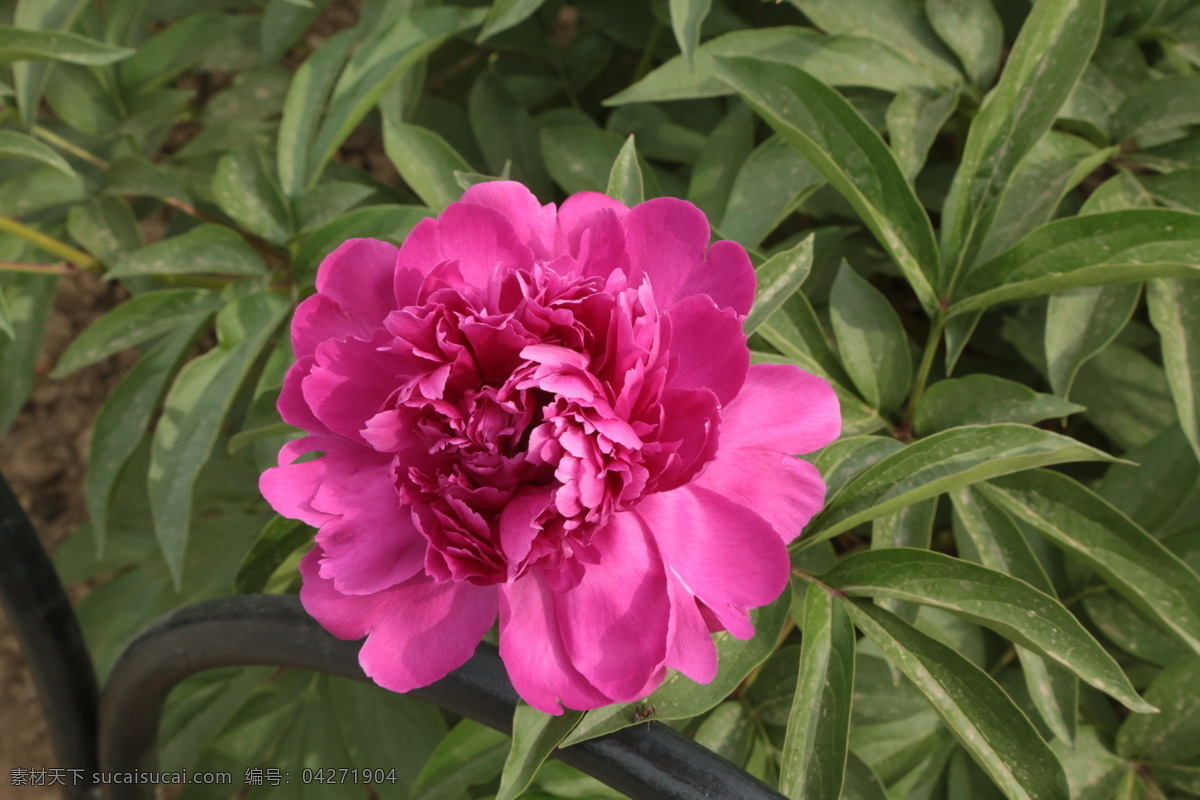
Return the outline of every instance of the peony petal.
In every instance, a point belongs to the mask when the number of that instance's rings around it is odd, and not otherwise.
[[[750,356],[740,319],[729,310],[720,310],[707,296],[692,296],[678,302],[667,314],[671,325],[671,354],[678,359],[668,378],[669,386],[684,388],[707,388],[713,391],[722,404],[731,403],[742,389],[750,364]]]
[[[307,453],[324,448],[335,448],[342,445],[318,436],[310,436],[287,443],[281,450],[278,467],[266,470],[261,476],[259,482],[260,492],[276,512],[287,518],[298,520],[315,527],[319,526],[332,518],[330,514],[313,508],[311,504],[328,472],[330,461],[323,457],[301,463],[290,463],[297,458]]]
[[[315,365],[301,383],[303,397],[316,417],[331,430],[355,442],[365,443],[361,433],[367,422],[378,413],[391,394],[402,384],[409,360],[400,355],[379,349],[392,343],[392,338],[386,331],[380,330],[368,341],[356,339],[326,341],[317,349]]]
[[[677,670],[698,683],[707,684],[715,677],[718,667],[717,652],[711,635],[694,598],[673,573],[668,573],[668,586],[671,608],[669,643],[665,666]]]
[[[513,225],[502,213],[484,206],[461,203],[453,203],[438,217],[438,234],[443,260],[457,261],[464,285],[485,290],[497,275],[510,269],[529,269],[533,263],[533,253],[520,239]]]
[[[723,442],[715,460],[709,463],[693,485],[709,489],[753,511],[769,523],[785,544],[795,539],[810,520],[823,507],[826,486],[816,466],[793,456],[762,449],[725,447]]]
[[[612,700],[587,681],[573,665],[565,650],[554,600],[554,594],[536,573],[532,573],[520,579],[499,587],[499,644],[500,654],[515,689],[528,704],[545,713],[556,715],[563,713],[563,706],[583,710],[608,705]]]
[[[635,510],[652,533],[668,569],[673,570],[688,590],[709,607],[731,634],[738,638],[748,638],[754,633],[748,622],[747,609],[763,606],[775,600],[787,585],[790,566],[786,546],[770,525],[753,511],[715,492],[692,484],[673,491],[645,496]]]
[[[352,640],[365,637],[379,619],[389,611],[384,593],[362,596],[348,596],[337,592],[331,580],[320,576],[320,563],[325,555],[319,545],[312,548],[300,561],[299,568],[303,581],[299,597],[307,613],[314,618],[325,628],[340,639]]]
[[[604,218],[614,216],[618,220],[623,219],[630,211],[628,207],[607,195],[596,192],[582,192],[570,196],[564,202],[558,212],[555,252],[560,255],[578,256],[582,237],[585,231],[603,223]]]
[[[665,573],[661,559],[636,514],[618,513],[610,518],[606,526],[595,532],[593,543],[601,554],[599,564],[589,564],[578,586],[554,597],[564,644],[573,664],[590,683],[615,700],[623,702],[637,699],[655,672],[665,660],[670,612]]]
[[[326,554],[321,567],[321,576],[333,579],[337,591],[346,594],[360,595],[378,592],[407,580],[423,568],[428,543],[415,526],[408,508],[401,505],[388,467],[385,471],[375,470],[364,475],[351,492],[340,498],[346,501],[343,515],[325,523],[315,538]]]
[[[436,583],[423,574],[385,592],[386,611],[379,616],[359,654],[359,661],[365,673],[382,687],[399,692],[406,692],[436,682],[467,661],[496,619],[497,609],[497,588],[479,587],[467,582]]]
[[[392,290],[397,308],[403,308],[417,303],[421,287],[427,275],[445,260],[442,254],[437,218],[424,218],[416,225],[403,242],[397,255]]]
[[[731,242],[718,243],[709,253],[710,229],[703,212],[690,203],[674,198],[659,198],[637,205],[624,220],[627,233],[626,246],[631,259],[633,272],[648,275],[654,290],[655,297],[661,308],[670,308],[674,303],[695,295],[707,295],[721,308],[731,308],[740,316],[747,315],[753,300],[756,282],[752,265],[740,246]]]
[[[396,308],[392,289],[398,251],[397,246],[379,240],[363,238],[348,240],[326,257],[318,269],[316,284],[317,291],[336,303],[352,319],[371,328],[380,327],[389,313]]]
[[[321,343],[329,339],[344,339],[352,337],[369,338],[373,330],[379,326],[375,320],[370,320],[363,316],[348,314],[334,299],[322,294],[314,294],[300,303],[295,312],[291,332],[291,340],[294,352],[298,359],[310,357]]]
[[[556,233],[556,210],[553,204],[541,205],[537,198],[522,184],[512,181],[489,181],[471,186],[462,196],[461,202],[489,207],[503,214],[513,226],[520,240],[528,246],[539,260],[549,261],[557,254],[554,249]]]
[[[751,366],[744,385],[736,398],[723,409],[721,429],[722,449],[751,447],[792,454],[811,452],[827,445],[837,438],[841,429],[840,407],[834,391],[827,381],[791,365],[762,364]]]
[[[286,372],[277,404],[277,408],[284,422],[314,434],[336,435],[314,415],[303,393],[303,381],[308,377],[315,362],[314,356],[301,356]]]

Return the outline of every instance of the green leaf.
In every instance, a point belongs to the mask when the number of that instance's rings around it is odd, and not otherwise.
[[[580,721],[584,712],[568,710],[559,716],[548,715],[520,702],[514,711],[512,745],[504,766],[500,787],[495,800],[515,800],[532,782],[539,768],[558,745]]]
[[[212,181],[212,190],[215,201],[239,226],[276,245],[284,245],[292,237],[293,223],[279,186],[269,172],[261,154],[248,150],[223,156],[218,163]]]
[[[217,347],[186,365],[175,380],[167,397],[163,413],[154,435],[148,484],[156,535],[176,585],[182,584],[184,559],[190,530],[193,487],[214,446],[237,389],[246,377],[262,350],[290,309],[290,304],[278,295],[261,292],[241,297],[221,310],[217,318]]]
[[[1132,463],[1117,463],[1110,466],[1103,477],[1094,487],[1098,494],[1141,526],[1161,539],[1161,533],[1187,524],[1190,518],[1189,508],[1200,481],[1200,464],[1180,426],[1174,425],[1166,428],[1152,441],[1125,454]]]
[[[717,675],[708,685],[698,685],[680,673],[672,672],[655,692],[641,702],[612,705],[586,712],[579,724],[561,743],[564,747],[649,720],[670,720],[691,718],[710,710],[731,694],[747,675],[767,658],[774,649],[787,616],[789,597],[785,595],[769,605],[753,610],[751,614],[755,628],[755,636],[745,641],[735,639],[724,631],[715,635],[719,667]]]
[[[33,2],[17,2],[12,18],[15,27],[28,30],[69,30],[87,5],[89,0],[44,0]],[[29,61],[21,61],[13,65],[13,84],[22,123],[27,129],[32,129],[35,123],[43,91],[53,65]]]
[[[235,590],[240,593],[255,593],[263,591],[272,575],[295,551],[312,541],[313,530],[299,521],[276,516],[262,530],[250,551],[246,554],[238,568],[235,580]]]
[[[13,326],[10,312],[8,306],[8,302],[2,286],[0,284],[0,331],[10,340],[15,338],[16,332]]]
[[[832,505],[851,482],[867,470],[887,458],[903,450],[905,446],[895,438],[884,436],[869,436],[864,435],[841,438],[819,451],[813,462],[823,477],[827,486],[828,505]]]
[[[313,159],[310,163],[309,184],[315,183],[324,166],[385,92],[398,78],[453,36],[479,24],[484,16],[485,10],[454,7],[419,9],[397,15],[394,22],[361,42],[348,61],[335,86],[311,151]],[[389,150],[389,158],[396,159]]]
[[[1111,456],[1067,437],[1030,427],[1005,423],[951,429],[920,440],[889,456],[860,474],[840,493],[831,500],[826,509],[810,524],[809,533],[798,545],[803,548],[908,505],[976,482],[1040,466],[1076,461],[1107,461]]]
[[[102,263],[112,264],[124,253],[140,248],[144,244],[137,220],[125,199],[114,197],[100,197],[72,206],[68,214],[67,229],[70,236],[86,250],[100,259]]]
[[[23,60],[56,61],[95,66],[106,65],[130,57],[136,51],[111,45],[65,31],[33,30],[0,25],[0,63]]]
[[[51,148],[30,136],[15,131],[5,130],[0,130],[0,156],[33,161],[48,165],[69,176],[74,176],[75,172],[67,161]]]
[[[928,549],[932,543],[932,532],[937,510],[938,498],[934,497],[905,507],[897,511],[874,520],[871,527],[870,546],[873,550],[901,547],[910,547]],[[876,603],[911,624],[916,620],[921,607],[916,604],[901,600],[882,598]]]
[[[928,66],[898,52],[887,44],[857,36],[825,36],[808,28],[780,27],[736,31],[712,39],[699,47],[690,66],[682,55],[671,59],[641,80],[605,101],[609,105],[713,97],[731,94],[732,90],[715,73],[715,60],[720,57],[746,56],[802,68],[816,78],[832,86],[863,87],[893,92],[914,86],[935,90],[952,87],[958,78],[947,75],[934,75]]]
[[[692,740],[737,766],[749,769],[747,762],[755,748],[756,730],[756,722],[745,703],[735,700],[730,700],[720,704],[701,722]]]
[[[961,287],[961,299],[950,306],[950,314],[962,314],[1004,301],[1081,287],[1140,281],[1158,277],[1195,277],[1200,259],[1200,215],[1161,209],[1132,209],[1056,220],[1035,230],[1011,249],[974,270]]]
[[[1024,22],[996,87],[988,94],[970,128],[962,158],[944,206],[942,218],[942,250],[946,268],[938,288],[949,295],[963,275],[973,267],[977,253],[990,228],[1009,180],[1020,162],[1053,123],[1056,114],[1077,83],[1095,48],[1103,17],[1103,0],[1049,0],[1037,3]]]
[[[855,663],[855,632],[846,611],[824,588],[809,583],[802,607],[796,592],[792,616],[802,620],[803,640],[794,698],[781,757],[780,791],[791,797],[803,797],[812,800],[838,800],[841,796],[846,767]]]
[[[912,181],[921,170],[937,135],[952,115],[958,104],[959,92],[954,90],[937,92],[917,87],[902,89],[887,107],[886,124],[890,146],[897,162],[908,179]]]
[[[634,134],[630,134],[613,163],[610,173],[606,193],[611,197],[630,207],[644,201],[644,189],[642,172],[639,164]]]
[[[791,297],[800,288],[812,269],[814,235],[810,234],[795,246],[774,255],[756,269],[757,291],[754,304],[743,325],[746,334],[750,335]]]
[[[219,225],[203,224],[185,233],[139,249],[120,259],[109,270],[109,276],[121,278],[144,275],[217,274],[255,277],[265,274],[266,266],[251,246],[241,237],[228,228]]]
[[[1112,587],[1194,651],[1200,652],[1200,576],[1150,535],[1090,490],[1068,477],[1057,473],[1038,470],[998,479],[980,487],[985,496],[1037,530],[1054,543],[1094,570]]]
[[[179,199],[186,203],[192,202],[189,195],[166,167],[135,155],[120,158],[113,162],[103,179],[103,193],[107,195],[125,196],[130,195],[150,197]]]
[[[725,213],[728,200],[741,167],[753,150],[755,116],[752,111],[742,103],[737,103],[730,111],[712,130],[703,149],[693,166],[687,192],[687,199],[702,209],[710,220],[720,220]]]
[[[289,86],[279,127],[276,158],[280,183],[283,193],[290,198],[299,197],[309,185],[315,162],[312,147],[318,126],[335,83],[356,43],[352,29],[331,36],[316,52],[301,64]]]
[[[216,13],[202,13],[189,16],[156,33],[138,47],[137,52],[122,65],[120,72],[122,86],[131,94],[145,93],[165,85],[185,71],[200,63],[210,51],[223,42],[236,39],[253,21],[248,16]]]
[[[488,782],[500,773],[511,744],[507,735],[469,719],[463,719],[442,740],[417,777],[412,790],[413,800],[457,800],[467,787]]]
[[[1123,776],[1129,769],[1128,762],[1111,753],[1100,740],[1095,727],[1082,724],[1073,748],[1062,740],[1051,741],[1051,746],[1059,758],[1065,770],[1070,787],[1072,800],[1111,800],[1112,793]]]
[[[1176,638],[1169,635],[1147,615],[1139,611],[1129,602],[1110,591],[1103,591],[1106,587],[1098,585],[1092,590],[1097,592],[1083,597],[1082,606],[1093,626],[1117,647],[1143,661],[1160,666],[1166,666],[1189,655],[1190,650]]]
[[[1119,729],[1116,742],[1117,752],[1127,758],[1171,764],[1192,761],[1200,752],[1200,657],[1194,656],[1174,662],[1154,680],[1146,691],[1147,700],[1155,703],[1162,711],[1157,714],[1137,714],[1129,716]]]
[[[472,86],[468,100],[470,126],[488,167],[496,174],[503,172],[507,165],[511,179],[523,183],[538,197],[550,197],[552,190],[549,176],[542,161],[537,125],[529,113],[513,94],[503,79],[490,69],[482,71]]]
[[[977,374],[959,378],[942,380],[931,385],[920,397],[913,418],[913,430],[920,437],[958,426],[1008,422],[1030,424],[1083,411],[1083,407],[1063,400],[1053,395],[1036,392],[1023,384],[991,375]]]
[[[952,492],[954,507],[954,531],[960,554],[1020,580],[1051,596],[1055,594],[1052,583],[1019,528],[1007,514],[990,503],[973,487]],[[1078,681],[1070,671],[1019,645],[1015,650],[1022,667],[1022,676],[1034,707],[1056,737],[1069,742],[1074,741],[1079,698]]]
[[[976,87],[983,89],[990,85],[999,65],[1004,37],[1002,22],[990,0],[931,0],[926,6],[926,13],[934,30],[958,57],[966,73]]]
[[[0,292],[4,293],[14,334],[11,339],[0,338],[0,386],[5,387],[0,393],[0,434],[5,433],[22,408],[32,387],[34,370],[58,284],[57,277],[33,274],[5,273],[0,284]]]
[[[865,400],[872,406],[886,413],[897,410],[908,393],[912,379],[912,361],[910,344],[899,317],[885,296],[843,261],[833,285],[830,297],[831,323],[843,365]]]
[[[1083,287],[1052,295],[1048,304],[1044,339],[1049,381],[1055,393],[1064,398],[1068,397],[1079,370],[1086,362],[1108,346],[1125,327],[1137,306],[1141,293],[1141,284],[1129,283],[1109,286]]]
[[[129,348],[147,341],[191,322],[193,317],[208,317],[217,305],[217,295],[208,291],[183,289],[145,292],[126,301],[94,322],[74,339],[60,358],[52,374],[53,378],[63,378],[82,368]]]
[[[852,205],[902,271],[928,312],[937,306],[934,288],[941,268],[930,222],[894,158],[878,135],[840,95],[798,68],[743,58],[718,59],[717,74],[732,85],[779,134],[806,157]]]
[[[1167,429],[1177,425],[1178,420],[1165,371],[1156,362],[1132,348],[1114,343],[1084,365],[1079,372],[1071,394],[1087,408],[1086,418],[1121,449],[1126,451],[1146,445]]]
[[[394,123],[384,120],[384,144],[385,152],[404,180],[425,204],[436,211],[441,211],[449,204],[458,200],[462,193],[454,176],[455,171],[471,172],[472,168],[443,138],[429,129],[406,123]]]
[[[482,42],[495,35],[516,26],[537,11],[546,0],[496,0],[488,11],[478,41]]]
[[[1008,797],[1014,800],[1067,800],[1069,796],[1067,781],[1061,765],[1026,717],[991,678],[956,652],[913,628],[886,611],[869,604],[845,600],[844,604],[854,622],[925,695],[962,745]]]
[[[1167,280],[1151,280],[1146,288],[1151,321],[1160,334],[1164,365],[1181,425],[1198,458],[1200,458],[1200,280]]]
[[[702,23],[711,10],[712,0],[670,0],[669,6],[672,28],[681,52],[689,66],[694,65],[694,53],[699,43]]]
[[[737,170],[728,194],[724,212],[718,229],[722,236],[754,249],[814,191],[826,181],[812,164],[780,137],[774,135],[753,150]]]
[[[851,751],[848,756],[845,778],[842,790],[841,800],[888,800],[888,796],[882,783],[867,764]]]
[[[1113,136],[1115,141],[1126,141],[1148,133],[1200,123],[1200,75],[1176,75],[1164,77],[1156,77],[1132,89],[1113,115],[1112,122]]]
[[[1150,776],[1155,782],[1175,788],[1188,793],[1193,796],[1200,795],[1200,766],[1167,765],[1153,764],[1151,768]]]
[[[822,575],[822,582],[852,597],[888,598],[933,606],[980,625],[1067,668],[1084,680],[1133,710],[1148,713],[1152,708],[1138,696],[1119,666],[1059,601],[1022,581],[992,569],[943,554],[917,548],[890,548],[862,551],[842,560],[833,570]]]
[[[345,214],[325,224],[304,238],[303,243],[293,261],[293,268],[297,276],[310,283],[315,279],[317,267],[321,260],[349,238],[372,237],[400,244],[419,221],[434,214],[431,209],[419,206],[380,205],[361,208]]]
[[[109,518],[119,475],[142,441],[169,383],[176,373],[188,351],[208,323],[211,313],[194,313],[181,319],[169,318],[173,329],[143,355],[128,371],[108,395],[95,420],[88,456],[88,465],[85,482],[86,503],[98,554],[102,556],[106,547]]]
[[[541,129],[540,139],[546,167],[552,179],[565,191],[570,194],[585,191],[606,191],[611,170],[625,141],[617,134],[588,127],[574,126],[555,126]]]

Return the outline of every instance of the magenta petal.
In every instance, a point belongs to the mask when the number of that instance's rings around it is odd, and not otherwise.
[[[746,610],[765,605],[775,600],[786,587],[790,566],[786,547],[769,523],[754,512],[719,494],[692,484],[670,492],[646,496],[635,510],[653,534],[666,565],[697,598],[706,604],[735,637],[748,638]]]
[[[325,555],[318,544],[301,559],[299,569],[303,582],[299,597],[307,613],[338,638],[349,640],[363,638],[388,609],[383,594],[360,596],[345,595],[336,591],[331,580],[320,577],[320,563]]]
[[[365,673],[381,686],[399,693],[431,684],[469,660],[484,635],[495,621],[497,612],[497,588],[479,587],[466,582],[436,583],[422,574],[385,592],[387,612],[379,616],[359,654],[359,661]]]
[[[682,388],[707,388],[714,392],[722,404],[728,403],[738,397],[750,365],[750,357],[740,319],[728,310],[720,310],[706,296],[692,296],[680,301],[667,313],[671,323],[672,354],[678,356],[678,361],[668,379],[671,386]]]
[[[826,446],[838,437],[841,427],[840,407],[834,391],[827,381],[791,365],[762,364],[751,366],[744,386],[736,398],[723,409],[721,431],[722,447],[751,447],[786,453],[808,453]]]
[[[716,457],[693,484],[714,491],[751,510],[768,522],[786,544],[795,539],[810,520],[823,507],[826,486],[816,466],[793,456],[761,449],[726,447],[722,446]]]
[[[413,229],[405,239],[397,255],[395,272],[392,284],[392,290],[397,308],[403,308],[418,302],[420,289],[427,275],[445,260],[442,254],[437,218],[423,218]]]
[[[456,203],[449,206],[438,219],[438,230],[443,259],[457,261],[464,284],[482,290],[488,288],[494,276],[512,269],[529,269],[534,261],[532,251],[521,241],[512,223],[501,213],[485,206]]]
[[[357,339],[327,341],[317,349],[315,365],[301,383],[304,398],[317,418],[331,430],[353,441],[366,443],[360,433],[371,418],[375,416],[399,384],[407,369],[407,362],[402,356],[389,352],[382,352],[380,348],[391,343],[392,337],[381,329],[369,342]]]
[[[555,594],[535,573],[500,587],[499,615],[500,619],[499,650],[514,688],[528,704],[545,713],[556,715],[563,713],[563,704],[570,708],[584,710],[609,704],[613,701],[585,679],[573,665],[565,650],[554,600]]]
[[[597,225],[602,215],[609,211],[619,220],[624,218],[629,212],[629,208],[618,201],[604,194],[596,192],[583,192],[572,195],[565,200],[558,212],[557,221],[556,253],[577,256],[584,232]]]
[[[707,684],[715,677],[718,669],[717,652],[711,635],[693,596],[673,573],[668,575],[668,586],[671,605],[671,618],[666,666],[676,670],[698,683]]]
[[[485,206],[500,212],[510,221],[520,238],[540,260],[550,260],[555,255],[554,248],[556,232],[556,213],[554,204],[542,206],[535,196],[522,184],[512,181],[490,181],[468,187],[460,202]]]
[[[292,325],[291,340],[295,356],[299,359],[311,356],[319,344],[329,339],[343,339],[351,337],[368,338],[373,330],[379,326],[378,320],[370,320],[358,315],[350,315],[335,301],[326,295],[315,294],[301,302],[295,312]]]
[[[592,685],[619,702],[637,699],[655,671],[665,661],[670,610],[662,561],[635,514],[617,512],[595,536],[594,543],[602,554],[599,563],[589,565],[578,585],[570,591],[556,596],[556,604],[564,643],[573,663]]]
[[[316,282],[317,291],[332,300],[351,317],[368,327],[379,327],[390,311],[396,308],[392,289],[398,248],[387,242],[366,238],[348,240],[326,257],[319,267]]]
[[[754,297],[755,279],[753,268],[743,249],[734,242],[718,242],[709,252],[710,229],[703,212],[688,202],[674,198],[660,198],[637,205],[625,219],[627,246],[634,272],[648,275],[653,286],[656,300],[662,308],[668,308],[682,299],[699,294],[708,296],[721,308],[731,308],[740,316],[747,314]]]
[[[424,564],[427,542],[414,525],[408,508],[402,507],[388,470],[366,475],[352,496],[343,515],[326,523],[316,537],[326,555],[321,567],[322,576],[331,578],[339,592],[358,595],[379,592],[406,580],[419,572]]]

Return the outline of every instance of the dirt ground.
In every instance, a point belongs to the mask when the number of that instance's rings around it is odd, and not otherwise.
[[[51,552],[86,518],[83,490],[86,457],[92,423],[105,397],[120,376],[125,359],[115,358],[81,371],[65,380],[51,380],[47,375],[72,338],[78,335],[89,323],[117,302],[116,288],[91,273],[82,273],[63,277],[37,366],[36,382],[29,401],[7,435],[0,437],[0,468]],[[60,796],[50,788],[10,786],[11,769],[56,766],[44,724],[36,690],[8,621],[0,613],[0,800],[41,800]]]

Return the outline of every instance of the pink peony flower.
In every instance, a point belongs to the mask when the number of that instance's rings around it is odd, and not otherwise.
[[[789,580],[788,544],[823,503],[824,483],[813,466],[791,456],[825,446],[840,432],[839,408],[829,384],[792,366],[751,365],[742,323],[755,295],[755,275],[744,249],[728,240],[712,244],[703,212],[683,200],[663,198],[629,208],[601,194],[584,193],[544,207],[519,183],[495,182],[476,185],[435,219],[421,221],[401,248],[370,239],[348,240],[320,265],[316,293],[299,305],[291,331],[297,362],[287,375],[278,406],[285,420],[310,434],[282,448],[279,464],[262,475],[261,491],[279,513],[319,528],[314,549],[302,560],[302,603],[323,626],[344,640],[366,637],[359,662],[377,684],[401,692],[432,683],[466,661],[498,617],[500,653],[516,690],[531,706],[553,714],[642,698],[654,690],[670,667],[703,684],[715,676],[718,661],[710,632],[724,630],[743,640],[754,633],[748,610],[777,599]]]

